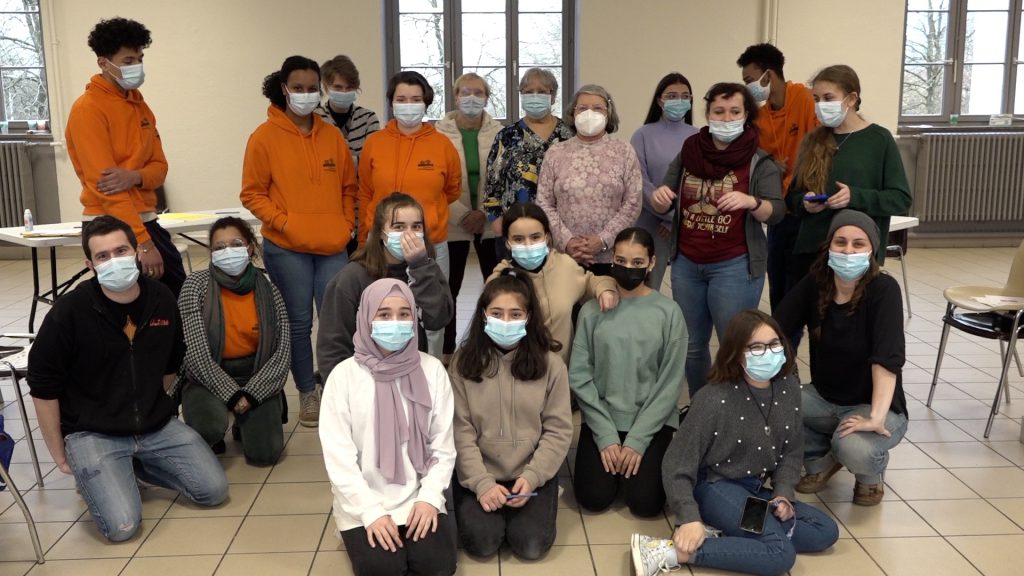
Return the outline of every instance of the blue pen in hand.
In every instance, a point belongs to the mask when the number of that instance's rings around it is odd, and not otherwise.
[[[539,495],[537,492],[530,492],[528,493],[521,493],[515,494],[517,493],[509,494],[505,499],[512,499],[526,497],[531,497]]]

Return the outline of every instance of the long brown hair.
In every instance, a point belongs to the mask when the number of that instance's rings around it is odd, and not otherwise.
[[[400,192],[393,192],[379,202],[375,209],[372,226],[365,244],[358,249],[351,258],[351,262],[360,262],[372,279],[377,280],[387,276],[389,264],[387,258],[387,252],[382,240],[385,220],[393,217],[394,211],[403,208],[415,208],[420,214],[421,221],[425,216],[422,207],[415,198]],[[424,241],[429,258],[435,258],[435,250],[426,233],[426,228],[424,223]]]
[[[825,193],[828,176],[831,170],[833,158],[837,150],[833,136],[835,130],[826,126],[820,126],[806,135],[799,146],[794,179],[797,189]],[[854,70],[846,65],[833,65],[820,70],[812,81],[812,84],[819,82],[831,82],[848,94],[857,93],[857,100],[853,110],[859,111],[861,100],[861,89],[859,78]]]
[[[835,289],[834,271],[829,267],[828,263],[831,240],[823,245],[817,258],[812,266],[810,273],[814,275],[816,285],[818,289],[818,301],[817,305],[818,323],[812,332],[816,336],[820,336],[821,327],[828,309],[835,297]],[[862,277],[858,280],[849,304],[848,316],[853,316],[869,284],[882,273],[876,259],[872,256],[869,261],[869,268]],[[876,249],[872,246],[872,255]]]
[[[737,313],[731,320],[721,341],[715,360],[707,377],[708,383],[729,384],[744,381],[743,362],[748,343],[753,333],[764,324],[774,331],[783,345],[786,358],[786,362],[780,371],[778,377],[786,376],[792,372],[795,366],[795,355],[791,345],[783,333],[778,323],[768,314],[757,309],[748,309]]]

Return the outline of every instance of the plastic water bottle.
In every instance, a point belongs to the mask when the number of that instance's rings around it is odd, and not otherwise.
[[[30,209],[25,209],[24,214],[24,223],[25,231],[29,232],[33,231],[34,227],[34,219],[32,213]]]

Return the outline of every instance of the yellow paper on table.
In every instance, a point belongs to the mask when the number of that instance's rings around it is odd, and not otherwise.
[[[159,220],[174,220],[184,222],[213,219],[214,215],[201,213],[162,213],[157,215]]]
[[[81,235],[81,228],[51,228],[47,229],[43,228],[39,228],[32,231],[23,231],[20,235],[24,238],[36,238],[59,237],[73,237]]]

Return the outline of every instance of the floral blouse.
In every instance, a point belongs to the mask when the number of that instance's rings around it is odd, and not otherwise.
[[[541,140],[526,124],[525,119],[503,128],[497,135],[487,160],[485,195],[481,205],[491,220],[497,219],[510,207],[517,202],[535,202],[540,171],[545,153],[552,144],[568,140],[574,136],[572,129],[560,119],[556,117],[556,126],[547,140]]]

